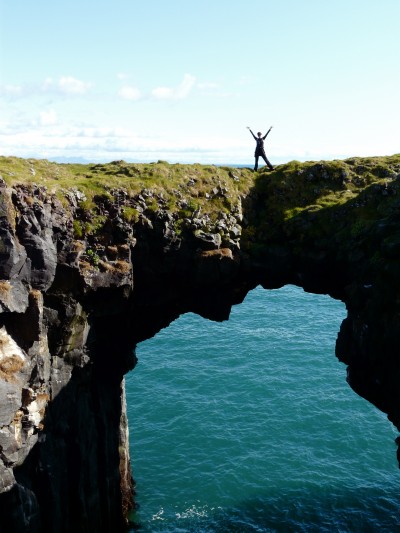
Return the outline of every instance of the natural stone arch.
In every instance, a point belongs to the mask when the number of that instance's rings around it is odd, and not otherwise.
[[[310,163],[291,162],[268,174],[262,172],[254,178],[248,169],[187,168],[191,183],[175,193],[179,200],[172,215],[164,195],[147,190],[133,196],[121,189],[109,189],[92,198],[89,210],[79,190],[66,190],[63,201],[42,185],[0,181],[0,324],[9,347],[14,341],[23,352],[22,365],[8,365],[3,394],[1,447],[2,501],[13,530],[19,533],[27,522],[32,531],[40,531],[41,520],[49,531],[67,531],[78,525],[107,532],[111,524],[123,527],[132,496],[122,381],[124,373],[135,365],[133,353],[136,343],[151,336],[183,313],[192,311],[212,320],[227,320],[232,305],[241,302],[249,290],[260,284],[268,290],[292,283],[311,293],[327,294],[344,302],[349,313],[338,334],[337,355],[348,367],[348,381],[355,391],[381,409],[400,428],[400,372],[399,231],[400,155],[386,158]],[[137,166],[114,161],[111,165],[95,165],[85,169],[84,180],[116,172],[118,180],[133,179],[140,171]],[[213,188],[202,196],[204,212],[195,204],[202,182]],[[156,165],[164,174],[184,173],[161,162]],[[97,460],[85,461],[88,448]],[[50,184],[47,162],[43,183]],[[26,173],[35,163],[28,161]]]

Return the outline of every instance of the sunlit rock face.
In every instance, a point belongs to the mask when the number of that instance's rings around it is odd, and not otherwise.
[[[231,306],[241,302],[249,290],[260,284],[268,290],[290,283],[344,301],[349,312],[341,327],[336,344],[337,357],[348,365],[348,382],[354,390],[388,414],[390,420],[400,429],[400,314],[399,293],[400,224],[400,156],[389,158],[284,165],[273,172],[254,175],[252,189],[233,198],[231,189],[220,183],[202,194],[202,202],[216,201],[221,210],[213,219],[199,201],[202,173],[196,166],[197,180],[179,191],[179,211],[170,212],[163,195],[150,190],[131,196],[121,189],[108,196],[94,197],[91,212],[82,208],[84,196],[75,188],[60,196],[39,185],[0,184],[0,531],[20,532],[123,531],[134,497],[130,464],[123,375],[135,366],[135,344],[152,336],[184,312],[194,312],[213,320],[228,320]],[[251,171],[228,171],[227,175],[234,185]],[[194,197],[198,204],[190,212]]]

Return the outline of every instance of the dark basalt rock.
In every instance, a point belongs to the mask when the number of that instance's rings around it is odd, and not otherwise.
[[[113,532],[125,529],[129,509],[133,506],[134,484],[131,476],[123,376],[136,365],[135,345],[166,327],[181,314],[190,311],[213,320],[227,320],[232,305],[241,302],[249,290],[260,284],[268,290],[291,282],[310,292],[327,294],[346,303],[348,314],[338,334],[336,354],[348,367],[349,386],[384,412],[400,431],[400,293],[399,166],[396,161],[385,173],[386,184],[365,182],[365,168],[381,180],[382,168],[356,160],[347,162],[348,169],[325,163],[292,167],[257,178],[253,190],[228,213],[224,210],[216,222],[200,209],[177,223],[177,213],[168,213],[163,195],[146,190],[132,198],[122,191],[114,191],[115,204],[107,197],[97,196],[97,212],[105,221],[100,231],[78,236],[74,231],[74,221],[92,222],[93,216],[79,209],[84,197],[78,190],[67,191],[65,206],[43,187],[22,185],[9,188],[0,180],[0,532]],[[203,196],[227,199],[228,190],[219,184]],[[137,218],[130,223],[120,215],[124,207],[136,210]],[[135,170],[115,161],[114,165],[125,175],[136,175]],[[337,197],[325,207],[318,200],[333,191]],[[182,192],[176,191],[183,210],[189,203]],[[145,199],[158,203],[158,210],[149,210]],[[347,197],[349,183],[361,190]],[[188,185],[195,191],[195,178]]]

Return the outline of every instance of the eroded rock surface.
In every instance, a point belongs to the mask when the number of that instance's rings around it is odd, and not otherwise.
[[[135,346],[186,312],[192,311],[212,320],[227,320],[232,305],[241,302],[249,290],[260,284],[267,290],[291,283],[315,293],[325,293],[346,303],[348,314],[339,332],[336,349],[338,358],[348,365],[348,380],[353,389],[388,414],[390,420],[400,429],[400,156],[380,162],[354,159],[343,162],[299,164],[295,162],[268,174],[259,173],[250,192],[227,199],[228,189],[219,183],[203,195],[204,202],[215,201],[222,207],[216,219],[200,207],[189,209],[200,178],[189,180],[187,191],[176,190],[179,211],[170,212],[164,194],[145,189],[135,196],[117,188],[107,196],[94,197],[91,211],[83,209],[85,197],[77,188],[66,191],[62,198],[40,185],[0,184],[0,530],[17,532],[114,532],[125,528],[134,493],[130,464],[123,375],[135,366]],[[138,169],[117,163],[125,175],[134,179]],[[241,180],[239,171],[228,174],[234,184]]]

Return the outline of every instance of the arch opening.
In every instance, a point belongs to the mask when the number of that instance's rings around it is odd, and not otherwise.
[[[305,525],[327,531],[336,526],[358,531],[372,522],[381,527],[394,528],[400,509],[396,487],[398,473],[394,450],[394,430],[384,414],[354,393],[345,381],[346,367],[337,360],[334,354],[335,339],[345,314],[344,305],[326,296],[310,294],[297,287],[287,285],[283,289],[266,291],[259,287],[250,293],[242,304],[234,307],[229,322],[213,323],[192,314],[184,315],[152,339],[138,345],[139,365],[127,377],[128,416],[131,426],[131,455],[140,508],[135,518],[144,531],[199,531],[268,530],[285,526],[289,530],[298,530]]]

